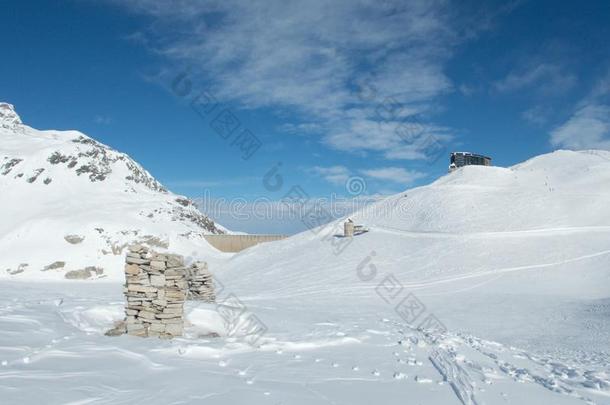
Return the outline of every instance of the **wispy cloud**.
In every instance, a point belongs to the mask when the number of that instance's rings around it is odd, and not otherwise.
[[[425,177],[425,173],[409,170],[403,167],[384,167],[352,171],[345,166],[337,165],[328,167],[316,166],[308,170],[309,172],[321,177],[333,185],[345,185],[349,178],[356,175],[363,175],[369,180],[376,180],[379,184],[384,185],[389,183],[392,185],[398,184],[402,186],[407,186],[411,185],[416,181]]]
[[[591,104],[577,110],[568,121],[551,132],[551,145],[571,149],[610,149],[610,106]]]
[[[426,176],[424,173],[413,171],[400,167],[384,167],[382,168],[363,170],[362,173],[367,176],[379,180],[392,182],[407,186],[410,185],[417,180]]]
[[[512,92],[524,90],[534,90],[546,95],[563,93],[574,88],[578,82],[577,77],[559,66],[554,64],[544,63],[540,63],[513,70],[504,78],[494,83],[494,88],[500,92]]]
[[[350,170],[344,166],[336,166],[326,167],[316,166],[310,169],[310,172],[325,179],[327,181],[335,185],[344,185],[350,176]]]
[[[550,117],[552,113],[552,109],[546,105],[536,105],[530,108],[529,108],[521,113],[521,117],[526,121],[536,126],[542,126],[548,123]]]
[[[277,129],[282,132],[299,135],[306,135],[315,133],[319,133],[322,131],[322,127],[319,123],[306,122],[301,123],[285,123],[279,126]]]
[[[607,74],[599,80],[593,87],[587,96],[580,101],[571,117],[563,124],[552,130],[550,134],[550,141],[553,146],[571,149],[606,149],[610,150],[610,69]]]
[[[431,125],[419,125],[413,130],[419,134],[413,142],[405,141],[398,133],[404,123],[397,121],[380,122],[365,118],[354,118],[343,126],[337,126],[336,131],[329,134],[324,141],[327,145],[339,150],[348,151],[380,152],[388,159],[406,159],[410,160],[425,159],[426,147],[420,143],[430,138],[425,135],[429,135],[440,142],[447,142],[454,137],[449,128]]]
[[[198,67],[202,78],[211,85],[217,97],[225,101],[233,101],[246,108],[272,107],[277,110],[288,109],[296,112],[303,122],[290,122],[284,129],[300,133],[320,132],[324,143],[336,149],[351,152],[375,152],[388,159],[420,159],[423,155],[405,145],[392,129],[380,128],[376,107],[390,97],[412,114],[420,114],[429,128],[438,131],[440,126],[434,124],[431,112],[435,111],[442,95],[454,90],[451,81],[444,72],[444,68],[456,44],[461,41],[456,24],[458,20],[446,1],[407,1],[391,0],[333,1],[313,0],[309,2],[213,0],[205,1],[183,0],[164,2],[153,0],[132,0],[121,3],[157,19],[151,30],[153,44],[158,52],[177,62]],[[363,79],[375,88],[375,97],[363,99],[355,88]],[[449,140],[452,136],[450,128],[443,128],[439,135]]]

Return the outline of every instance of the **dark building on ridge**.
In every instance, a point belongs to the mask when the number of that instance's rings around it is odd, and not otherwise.
[[[483,155],[467,152],[452,152],[450,156],[449,172],[456,170],[457,168],[469,165],[474,165],[491,166],[491,158]]]

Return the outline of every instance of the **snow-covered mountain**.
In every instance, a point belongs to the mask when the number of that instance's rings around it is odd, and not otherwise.
[[[200,212],[191,200],[168,191],[143,168],[126,154],[118,152],[77,131],[40,131],[24,125],[12,105],[0,102],[0,189],[2,193],[0,204],[0,277],[30,277],[38,279],[72,277],[122,277],[123,250],[129,243],[140,242],[161,250],[165,248],[190,256],[194,251],[212,254],[213,250],[201,235],[224,233],[225,229]]]
[[[147,403],[274,404],[536,404],[610,404],[610,158],[610,153],[601,151],[557,151],[512,167],[464,167],[430,184],[392,196],[354,214],[352,219],[370,230],[351,239],[340,237],[342,220],[277,242],[259,245],[236,254],[215,257],[209,268],[217,278],[217,305],[188,302],[186,336],[169,342],[125,336],[110,338],[102,334],[125,315],[121,283],[81,283],[76,290],[63,283],[23,283],[4,280],[0,285],[0,396],[9,403],[138,403],[145,399]],[[92,221],[107,220],[103,211],[82,217]],[[56,218],[46,210],[47,221],[65,221],[66,213]],[[10,219],[27,231],[30,224]],[[48,187],[39,181],[24,184]]]
[[[337,365],[337,373],[326,368],[311,366],[308,385],[319,388],[328,402],[370,403],[370,397],[385,403],[456,403],[469,404],[532,403],[588,403],[607,404],[610,391],[610,325],[607,321],[610,307],[610,153],[605,151],[555,151],[509,168],[468,166],[440,178],[432,184],[389,197],[351,216],[355,223],[367,226],[370,231],[350,239],[335,236],[343,232],[342,220],[266,246],[261,245],[245,251],[230,260],[219,277],[267,327],[269,340],[297,340],[302,347],[316,347],[315,354],[303,353],[303,358],[318,357],[322,363]],[[363,381],[369,379],[385,383],[360,390],[349,384],[342,385],[331,381]],[[417,329],[432,326],[428,338]],[[366,397],[352,397],[353,388]]]
[[[485,278],[511,272],[526,274],[536,274],[527,270],[541,269],[552,278],[549,283],[525,284],[517,286],[520,291],[530,290],[534,292],[562,289],[577,295],[583,293],[590,297],[610,293],[610,283],[600,284],[585,277],[588,270],[598,271],[604,281],[610,280],[608,266],[591,266],[601,260],[610,261],[610,151],[565,151],[561,150],[534,158],[510,168],[467,166],[441,178],[429,185],[408,190],[371,205],[351,216],[355,223],[367,226],[370,232],[348,239],[335,237],[343,232],[343,219],[273,244],[273,249],[263,245],[245,251],[229,261],[225,276],[231,285],[243,287],[245,294],[263,291],[295,299],[302,306],[311,294],[312,300],[344,300],[343,294],[367,296],[372,292],[356,276],[356,267],[368,257],[386,272],[392,273],[406,285],[418,289],[430,286],[454,288],[450,280]],[[578,283],[570,283],[555,275],[567,267]]]

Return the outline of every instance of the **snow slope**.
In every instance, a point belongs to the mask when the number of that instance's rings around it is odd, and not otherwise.
[[[193,202],[168,191],[145,170],[127,155],[116,151],[77,131],[39,131],[24,125],[11,104],[0,103],[0,188],[3,197],[0,202],[0,278],[10,277],[42,279],[60,279],[68,274],[121,279],[124,247],[135,241],[146,243],[160,250],[166,248],[189,256],[195,251],[211,255],[214,251],[201,236],[207,233],[224,233],[226,230],[198,211]]]
[[[370,232],[348,239],[337,236],[342,230],[341,220],[278,242],[259,245],[231,257],[216,257],[210,268],[217,278],[218,308],[189,302],[187,336],[169,341],[128,337],[108,338],[101,333],[122,317],[123,297],[119,283],[81,283],[77,292],[64,284],[0,282],[0,397],[8,403],[165,404],[169,403],[250,404],[610,404],[610,219],[610,153],[598,151],[573,152],[558,151],[510,168],[465,167],[431,184],[393,196],[355,214],[354,221],[368,225]],[[264,325],[258,334],[248,334],[241,322],[256,317]],[[227,322],[226,313],[235,313],[236,323]]]
[[[269,246],[258,246],[247,250],[230,260],[224,275],[227,283],[248,293],[276,295],[294,299],[302,304],[307,299],[328,301],[343,300],[345,296],[370,297],[371,290],[357,278],[357,268],[368,257],[380,270],[394,275],[407,287],[418,290],[453,291],[457,281],[467,286],[493,276],[528,273],[530,278],[549,272],[550,283],[522,283],[515,292],[558,293],[575,296],[604,297],[610,292],[609,270],[599,263],[609,263],[610,253],[610,151],[557,151],[509,168],[469,166],[443,177],[432,184],[390,197],[368,207],[352,216],[355,222],[369,227],[371,231],[349,240],[334,236],[343,233],[342,220],[303,233]],[[554,277],[552,271],[570,267],[566,278]]]
[[[258,246],[233,257],[219,276],[266,324],[269,330],[310,337],[312,324],[359,325],[350,332],[372,337],[367,331],[384,319],[383,325],[396,325],[385,330],[399,342],[401,333],[414,333],[431,315],[443,325],[436,328],[438,343],[427,347],[423,361],[458,378],[456,397],[464,403],[559,403],[564,399],[556,393],[594,403],[610,403],[610,326],[607,320],[610,315],[610,153],[603,151],[557,151],[509,168],[471,166],[463,168],[432,183],[388,198],[367,208],[352,217],[357,224],[365,224],[371,230],[350,240],[335,236],[342,233],[342,220],[267,246]],[[540,388],[554,394],[521,402],[527,391]],[[528,386],[490,387],[498,379],[532,383]],[[439,361],[434,359],[436,349],[448,350]],[[598,384],[586,379],[586,375],[602,377]],[[470,352],[473,348],[487,356],[487,361]],[[396,372],[389,366],[384,374]],[[415,302],[417,309],[404,306]],[[527,360],[515,364],[516,358]]]

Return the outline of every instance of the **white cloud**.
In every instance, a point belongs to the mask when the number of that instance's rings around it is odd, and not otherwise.
[[[359,119],[355,118],[348,122],[348,126],[344,128],[337,128],[335,132],[329,133],[325,140],[328,145],[336,149],[346,151],[366,151],[381,152],[388,159],[407,159],[411,160],[433,158],[445,152],[444,144],[453,138],[449,129],[422,123],[418,120],[390,121],[382,123],[367,118]]]
[[[521,117],[528,122],[536,126],[541,126],[546,124],[552,114],[552,110],[548,106],[542,105],[536,105],[522,112]]]
[[[417,180],[426,176],[424,173],[413,171],[400,167],[384,167],[382,168],[370,169],[361,171],[364,175],[378,180],[394,182],[395,183],[399,183],[403,185],[409,185]]]
[[[608,102],[610,97],[610,68],[606,74],[599,80],[597,82],[588,98],[590,100],[604,100]]]
[[[304,123],[286,123],[279,126],[278,129],[280,131],[292,134],[301,135],[316,133],[318,133],[322,130],[322,126],[317,123],[310,123],[306,122]]]
[[[553,146],[571,149],[603,149],[610,150],[610,69],[605,76],[601,77],[592,88],[588,95],[579,102],[574,113],[565,123],[552,130],[550,134],[550,141]]]
[[[551,132],[551,143],[553,146],[571,149],[610,149],[610,105],[591,104],[578,109],[568,121]]]
[[[435,110],[442,95],[454,89],[443,69],[458,40],[455,16],[444,1],[361,0],[289,2],[278,0],[259,1],[215,0],[204,1],[184,0],[161,2],[154,0],[131,0],[120,4],[129,4],[134,10],[156,17],[151,32],[157,50],[178,63],[194,66],[219,99],[236,102],[247,108],[271,107],[277,110],[290,109],[299,112],[305,123],[303,127],[294,122],[286,129],[320,132],[326,144],[343,151],[373,151],[392,159],[418,159],[423,157],[422,153],[402,144],[400,138],[392,131],[375,127],[374,122],[380,120],[375,111],[389,96],[411,113],[428,113]],[[365,97],[355,89],[356,83],[367,80],[374,92]],[[449,140],[450,134],[446,128],[439,140]],[[349,141],[350,136],[367,138]],[[436,127],[428,121],[427,126]]]
[[[462,84],[458,86],[458,88],[459,92],[466,97],[470,97],[471,96],[476,92],[476,88],[472,85],[466,84]]]
[[[350,171],[347,167],[337,165],[337,166],[325,167],[317,166],[313,167],[310,171],[315,174],[323,178],[327,181],[333,184],[338,185],[344,185],[350,176]]]
[[[376,180],[385,185],[393,183],[403,186],[411,185],[416,181],[425,177],[427,174],[417,171],[405,169],[404,167],[384,167],[369,169],[365,169],[353,171],[344,166],[338,165],[328,167],[316,166],[307,170],[315,175],[323,178],[330,183],[336,185],[345,185],[351,177],[357,174],[365,176],[370,180]],[[382,194],[388,194],[387,191]]]
[[[574,88],[578,81],[575,75],[568,73],[560,67],[552,64],[544,63],[512,71],[504,78],[494,83],[494,88],[500,92],[512,92],[530,89],[534,89],[545,95],[562,93]]]

